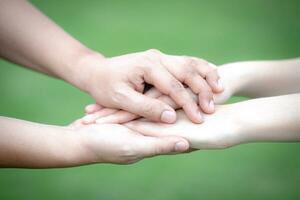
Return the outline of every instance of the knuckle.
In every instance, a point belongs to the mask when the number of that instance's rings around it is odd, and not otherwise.
[[[128,101],[128,97],[124,91],[124,90],[120,88],[117,88],[113,90],[111,100],[113,105],[118,105],[123,102],[126,101]]]
[[[214,76],[218,74],[217,68],[208,67],[205,71],[206,72],[204,72],[206,77],[210,77]]]
[[[146,51],[141,55],[140,62],[140,63],[144,63],[144,65],[145,71],[150,73],[151,70],[152,72],[153,66],[160,66],[161,62],[161,54],[162,54],[159,50],[153,49],[151,49]]]
[[[135,162],[139,159],[137,154],[133,146],[129,145],[122,145],[119,150],[119,154],[121,162],[121,163],[126,164],[130,164]]]
[[[209,88],[210,89],[203,90],[202,89],[200,93],[199,91],[199,97],[205,99],[212,99],[213,98],[213,94],[211,89]]]
[[[186,63],[186,65],[194,69],[196,69],[198,67],[199,63],[198,59],[192,57],[188,57],[190,58],[187,58]]]
[[[154,105],[151,103],[148,103],[144,104],[144,105],[142,109],[142,113],[143,111],[144,116],[151,116],[155,115],[156,111],[155,110],[155,105]]]
[[[216,68],[209,68],[208,73],[209,74],[218,74],[218,69]]]
[[[203,59],[199,58],[197,59],[199,63],[199,65],[202,65],[209,66],[209,62]]]
[[[170,84],[171,89],[175,96],[176,94],[177,93],[184,92],[185,90],[185,89],[182,83],[176,80],[172,80]]]
[[[158,155],[160,155],[164,153],[165,152],[163,147],[159,146],[158,146],[154,148],[153,152],[153,156]]]

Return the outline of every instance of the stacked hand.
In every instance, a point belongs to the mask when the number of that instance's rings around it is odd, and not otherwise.
[[[142,135],[135,131],[130,129],[123,125],[115,124],[99,124],[83,125],[80,119],[69,126],[68,129],[69,129],[80,138],[80,144],[81,148],[76,151],[82,151],[77,155],[81,155],[80,158],[76,159],[82,163],[110,163],[127,164],[136,162],[146,157],[150,157],[158,155],[182,153],[189,149],[189,143],[183,138],[176,136],[161,136],[155,137]]]
[[[217,106],[214,114],[203,114],[204,123],[200,125],[195,124],[188,119],[181,109],[177,111],[177,122],[174,124],[166,124],[149,121],[145,119],[135,120],[141,117],[141,116],[122,110],[107,108],[97,104],[92,104],[85,107],[86,116],[81,119],[82,126],[89,126],[92,124],[104,124],[108,123],[113,124],[121,124],[141,134],[154,137],[169,136],[178,136],[188,140],[192,148],[222,148],[231,146],[240,142],[238,137],[235,136],[236,132],[234,123],[235,123],[234,115],[230,105]],[[232,78],[234,74],[230,68],[220,67],[219,72],[221,79],[220,81],[225,89],[222,93],[216,94],[213,97],[218,105],[225,102],[236,92],[237,88],[235,84],[235,80]],[[180,107],[173,99],[168,96],[163,94],[153,87],[144,94],[147,96],[159,100],[176,110],[180,108]],[[185,88],[194,101],[198,102],[197,94],[196,96],[190,88]]]
[[[117,57],[107,58],[102,58],[99,54],[88,56],[80,61],[78,65],[84,67],[84,73],[78,77],[84,77],[84,83],[80,87],[89,92],[96,102],[105,107],[120,109],[125,110],[136,115],[141,116],[153,121],[168,123],[174,123],[176,120],[176,113],[167,103],[158,98],[163,94],[168,96],[177,105],[184,110],[189,119],[195,123],[199,123],[203,122],[200,110],[206,113],[214,113],[213,93],[219,93],[223,91],[223,88],[219,81],[219,77],[215,66],[202,59],[184,56],[176,56],[164,54],[157,50],[149,50],[144,52],[129,54]],[[157,91],[152,91],[144,95],[142,94],[146,83],[153,85]],[[184,86],[184,83],[198,97],[193,99]],[[104,113],[111,113],[113,110],[106,111]]]

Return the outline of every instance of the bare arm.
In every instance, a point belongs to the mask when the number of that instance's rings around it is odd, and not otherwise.
[[[145,82],[154,85],[158,90],[172,98],[179,106],[183,108],[191,120],[196,123],[201,123],[202,119],[199,107],[205,112],[210,113],[214,112],[213,93],[221,92],[224,89],[218,85],[218,76],[217,71],[214,66],[203,60],[195,57],[167,55],[157,50],[151,50],[109,58],[105,58],[100,54],[89,49],[73,38],[39,11],[32,6],[29,2],[20,0],[2,0],[0,3],[0,55],[5,58],[11,61],[50,75],[58,77],[70,83],[80,89],[88,93],[100,104],[106,107],[115,108],[126,110],[153,120],[168,123],[174,123],[176,119],[176,113],[171,107],[164,103],[155,99],[146,97],[142,94]],[[201,101],[200,105],[198,106],[185,89],[182,83],[188,85],[198,96]]]
[[[218,106],[215,115],[205,115],[205,123],[199,125],[189,122],[180,110],[178,114],[180,117],[175,125],[170,125],[148,122],[144,120],[139,120],[130,122],[126,125],[134,130],[147,135],[157,136],[164,135],[174,135],[186,138],[191,144],[192,148],[203,149],[207,149],[224,148],[243,143],[256,142],[285,142],[300,141],[300,94],[294,94],[282,96],[255,99],[233,104]]]
[[[78,41],[69,35],[63,30],[28,2],[23,0],[2,0],[0,3],[0,55],[5,58],[13,62],[41,72],[67,80],[81,89],[85,89],[83,86],[83,77],[77,75],[82,74],[84,77],[84,71],[79,64],[80,60],[81,59],[92,53],[90,50],[84,46]]]
[[[127,164],[136,162],[146,157],[151,157],[157,155],[173,153],[177,153],[185,151],[189,148],[188,142],[182,138],[178,137],[167,137],[163,138],[155,137],[146,137],[130,130],[124,126],[112,124],[98,125],[92,125],[84,126],[79,119],[70,126],[65,127],[39,124],[0,116],[0,167],[46,168],[59,167],[69,167],[97,163],[104,163]]]
[[[74,135],[71,131],[66,128],[59,127],[57,126],[45,125],[4,117],[0,117],[0,134],[1,138],[0,143],[0,167],[32,167],[36,168],[53,167],[57,167],[77,165],[80,157],[81,157],[78,153],[86,154],[79,142],[79,135]]]
[[[226,99],[232,95],[245,96],[245,97],[254,98],[272,96],[296,93],[300,93],[300,58],[293,59],[282,60],[268,61],[250,61],[230,63],[220,66],[219,71],[221,77],[225,85],[226,89],[223,94],[217,95],[221,99],[219,100],[221,103]]]

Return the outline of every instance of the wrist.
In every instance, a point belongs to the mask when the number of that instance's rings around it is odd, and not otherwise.
[[[225,90],[227,90],[230,95],[231,96],[238,95],[242,90],[245,83],[244,84],[246,78],[248,78],[245,74],[241,65],[243,65],[241,63],[237,62],[235,63],[230,63],[222,65],[219,69],[219,73],[221,78],[222,83],[224,84]]]
[[[255,135],[253,135],[253,132],[259,135],[260,130],[257,127],[259,123],[262,119],[258,118],[257,115],[258,114],[257,109],[255,105],[252,104],[253,100],[247,100],[249,101],[238,102],[240,103],[235,103],[230,105],[233,112],[232,111],[233,118],[233,122],[235,125],[235,131],[238,136],[240,143],[250,143],[255,141]]]
[[[69,73],[65,73],[65,77],[62,78],[81,90],[85,92],[90,93],[90,87],[91,83],[90,82],[92,77],[95,72],[99,70],[100,63],[104,61],[105,57],[99,53],[91,50],[90,49],[86,49],[84,50],[80,50],[76,55],[73,62],[66,68],[71,68],[71,70],[69,70]]]
[[[236,103],[232,104],[224,105],[226,113],[227,119],[225,120],[228,120],[226,124],[227,126],[227,132],[229,132],[232,136],[232,145],[236,145],[246,143],[248,142],[248,138],[246,134],[245,133],[245,125],[246,125],[242,115],[244,113],[240,105],[239,107],[239,103]]]
[[[85,145],[84,138],[84,137],[80,132],[70,128],[66,127],[61,127],[62,132],[60,140],[62,142],[61,146],[64,148],[59,150],[58,154],[61,155],[61,162],[63,167],[69,167],[83,165],[92,163],[92,160],[88,150],[87,149]]]

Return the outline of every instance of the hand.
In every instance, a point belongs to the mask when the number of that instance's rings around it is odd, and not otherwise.
[[[120,124],[124,123],[140,118],[140,116],[126,111],[117,109],[105,108],[97,104],[91,104],[85,107],[86,116],[83,119],[83,123],[88,124],[95,123],[115,123]],[[220,87],[225,88],[222,93],[214,94],[214,99],[217,104],[221,104],[225,103],[228,99],[236,93],[241,84],[239,80],[239,75],[237,71],[238,66],[232,67],[230,63],[219,67],[220,78],[219,82],[222,86]],[[145,93],[146,96],[157,99],[164,102],[170,106],[174,109],[178,109],[181,107],[175,103],[168,95],[164,95],[154,88],[152,88]],[[197,97],[189,88],[185,88],[188,92],[197,103],[198,101]]]
[[[139,132],[145,135],[154,136],[177,136],[182,137],[186,139],[190,142],[192,148],[201,149],[215,149],[226,148],[238,144],[242,142],[241,134],[238,133],[238,129],[234,113],[234,109],[229,105],[225,105],[216,107],[216,111],[214,115],[205,115],[206,122],[200,125],[192,123],[187,119],[182,111],[177,111],[178,118],[177,122],[171,125],[167,124],[155,123],[147,121],[144,119],[134,121],[124,124],[131,129]]]
[[[166,55],[156,50],[150,50],[145,52],[131,54],[105,59],[95,56],[96,59],[86,59],[83,64],[88,73],[85,84],[85,88],[98,103],[106,107],[122,109],[154,121],[169,123],[175,122],[176,118],[176,114],[170,106],[163,102],[146,96],[142,94],[145,82],[151,84],[161,92],[171,97],[177,105],[185,111],[189,119],[196,123],[202,122],[201,114],[199,110],[196,102],[187,92],[182,83],[188,85],[194,93],[198,95],[201,109],[208,114],[214,112],[213,92],[220,92],[224,89],[218,85],[218,75],[215,67],[203,60],[197,58],[182,56],[174,56]]]
[[[82,164],[93,163],[105,163],[128,164],[136,162],[144,158],[165,154],[173,154],[183,152],[189,149],[189,144],[185,139],[175,136],[159,137],[143,136],[137,132],[133,131],[122,125],[112,124],[107,124],[99,125],[95,124],[91,125],[83,125],[81,120],[76,121],[68,127],[76,134],[80,136],[82,148],[78,149],[82,152],[86,152],[85,154],[77,153],[82,155],[80,159]]]

